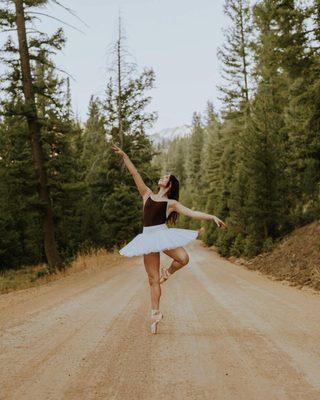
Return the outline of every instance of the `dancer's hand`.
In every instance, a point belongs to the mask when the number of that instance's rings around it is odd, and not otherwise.
[[[115,145],[112,145],[112,150],[115,150],[113,151],[123,157],[124,156],[127,154],[119,147]]]
[[[227,229],[228,229],[228,226],[221,220],[217,217],[213,215],[213,219],[216,224],[217,224],[218,228]]]

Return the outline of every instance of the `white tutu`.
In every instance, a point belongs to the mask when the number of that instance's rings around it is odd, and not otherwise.
[[[176,248],[184,245],[197,238],[198,234],[197,230],[184,229],[180,228],[170,228],[165,224],[143,227],[143,232],[134,237],[130,242],[120,249],[120,254],[128,257],[166,250]]]

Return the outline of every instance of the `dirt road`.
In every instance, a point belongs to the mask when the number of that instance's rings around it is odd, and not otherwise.
[[[0,296],[0,366],[0,398],[4,400],[36,399],[75,400],[105,399],[136,400],[208,399],[213,400],[296,400],[320,400],[320,296],[311,290],[300,290],[223,260],[196,240],[189,245],[190,263],[163,285],[162,307],[164,318],[156,335],[149,334],[149,293],[142,257],[128,258],[119,256],[119,260],[104,269],[83,271],[46,285]],[[162,263],[168,264],[170,259],[161,253]]]

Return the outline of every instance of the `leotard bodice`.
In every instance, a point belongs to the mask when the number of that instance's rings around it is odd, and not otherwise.
[[[168,201],[156,201],[152,199],[150,195],[149,195],[144,205],[143,212],[143,226],[152,226],[161,224],[166,223],[166,217],[167,205]]]

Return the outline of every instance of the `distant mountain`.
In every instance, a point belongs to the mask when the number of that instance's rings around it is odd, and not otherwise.
[[[177,127],[164,129],[158,132],[153,133],[148,135],[151,139],[154,144],[156,145],[162,142],[167,142],[176,138],[180,137],[184,137],[191,134],[191,126],[187,125],[183,125]]]

